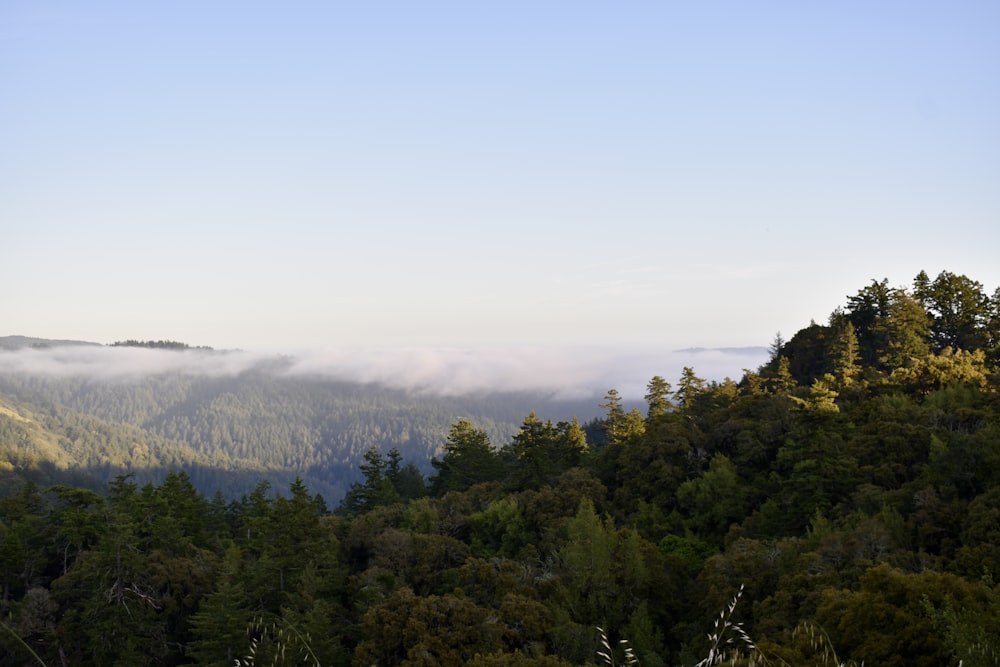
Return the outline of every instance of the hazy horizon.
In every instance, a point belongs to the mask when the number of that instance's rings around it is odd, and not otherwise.
[[[754,370],[767,360],[767,348],[660,350],[617,350],[593,347],[562,348],[539,346],[420,348],[414,347],[301,349],[283,354],[237,350],[172,350],[98,344],[0,349],[0,374],[7,373],[81,377],[122,382],[147,375],[178,373],[197,376],[234,376],[254,369],[281,377],[315,377],[382,385],[405,390],[447,395],[496,391],[535,391],[568,398],[602,395],[613,387],[629,400],[641,400],[648,380],[657,374],[675,384],[684,366],[691,366],[705,381],[740,380],[744,369]]]

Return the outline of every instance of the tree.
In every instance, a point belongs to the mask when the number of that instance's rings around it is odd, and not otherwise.
[[[685,479],[690,461],[691,447],[689,439],[692,432],[688,419],[678,413],[671,413],[663,418],[650,422],[642,435],[629,441],[628,446],[610,448],[604,452],[599,462],[603,482],[612,490],[616,506],[622,511],[634,512],[641,502],[651,502],[668,513],[674,506],[676,502],[675,490]]]
[[[355,652],[353,663],[358,666],[375,664],[386,665],[459,667],[467,664],[474,656],[497,653],[503,649],[502,630],[499,624],[491,620],[492,612],[477,605],[460,591],[442,596],[417,597],[410,588],[403,588],[393,592],[383,603],[366,611],[361,626],[362,637]]]
[[[836,329],[831,352],[833,357],[832,362],[833,369],[832,376],[835,380],[837,386],[841,388],[848,388],[854,383],[861,370],[858,363],[860,357],[858,340],[853,323],[849,319]]]
[[[431,490],[434,496],[440,496],[450,491],[460,491],[480,483],[500,480],[505,473],[503,462],[491,444],[488,436],[485,431],[478,429],[468,419],[462,419],[452,425],[443,448],[445,454],[440,460],[433,458],[431,464],[437,472],[431,479]]]
[[[52,523],[56,531],[56,538],[62,552],[62,574],[66,573],[74,560],[97,541],[100,535],[100,524],[104,501],[100,495],[92,491],[64,486],[56,486],[48,490],[56,496],[54,507],[50,514]]]
[[[604,430],[608,444],[618,444],[620,441],[619,427],[625,415],[621,397],[619,393],[616,389],[612,388],[607,392],[604,403],[598,406],[606,411],[606,415],[604,419]]]
[[[686,518],[686,524],[700,535],[711,537],[716,544],[720,544],[732,524],[741,521],[747,514],[746,489],[739,479],[736,468],[730,460],[720,452],[712,457],[708,468],[701,477],[687,480],[678,488],[677,495],[678,504]]]
[[[0,607],[12,598],[20,597],[35,584],[47,561],[45,545],[50,541],[51,528],[44,520],[42,496],[36,484],[29,480],[22,485],[18,492],[7,498],[0,499]]]
[[[255,557],[246,574],[249,589],[258,608],[277,613],[287,592],[295,590],[302,572],[308,563],[326,558],[330,545],[328,532],[321,523],[317,507],[302,481],[297,478],[290,487],[291,496],[287,498],[280,496],[275,499],[248,545],[248,549]]]
[[[883,564],[867,570],[861,577],[859,589],[855,591],[829,589],[824,591],[816,619],[830,634],[834,644],[856,661],[872,665],[929,667],[955,663],[952,659],[952,649],[946,641],[946,628],[935,627],[935,619],[927,609],[965,608],[981,620],[996,616],[988,606],[994,596],[980,584],[972,584],[950,574],[925,571],[918,574],[905,573]]]
[[[199,611],[192,616],[190,621],[194,637],[189,654],[201,665],[232,666],[235,659],[247,650],[249,640],[247,628],[253,617],[250,601],[243,575],[243,554],[239,547],[231,544],[227,549],[215,580],[214,590],[202,600]]]
[[[617,428],[618,436],[619,440],[624,443],[633,442],[637,439],[643,436],[646,430],[646,420],[637,408],[633,408],[622,418]]]
[[[921,273],[915,281],[914,295],[923,305],[931,317],[931,339],[935,350],[940,351],[948,347],[970,351],[985,348],[989,345],[989,335],[987,331],[990,309],[990,299],[985,293],[982,284],[963,275],[956,275],[943,270],[933,282],[926,283],[926,274]]]
[[[783,347],[780,355],[772,360],[761,369],[763,376],[767,379],[770,389],[777,393],[786,393],[796,385],[809,385],[815,378],[832,371],[830,348],[834,326],[845,318],[842,312],[836,311],[831,315],[831,326],[824,326],[813,323],[797,332]],[[782,368],[783,363],[787,368]]]
[[[670,395],[671,397],[671,384],[657,374],[647,384],[647,392],[644,398],[648,404],[647,419],[653,419],[667,413],[671,408]]]
[[[990,300],[988,321],[986,327],[989,340],[988,345],[990,351],[990,355],[994,363],[1000,363],[1000,286],[994,292]]]
[[[154,664],[166,659],[174,648],[169,645],[164,617],[159,613],[164,607],[163,590],[159,590],[152,581],[153,571],[149,559],[149,540],[143,529],[143,500],[130,476],[119,476],[110,486],[107,506],[100,538],[93,548],[76,560],[68,572],[53,583],[53,596],[65,612],[61,620],[62,629],[78,641],[62,645],[70,662],[77,664],[127,665]]]
[[[910,391],[920,395],[925,395],[936,389],[956,384],[962,384],[986,390],[990,383],[990,374],[986,364],[986,355],[984,350],[966,351],[946,348],[938,354],[930,354],[923,358],[911,360],[908,366],[895,369],[891,375],[891,379]]]
[[[587,447],[584,433],[575,419],[571,422],[560,422],[555,425],[549,420],[543,422],[532,411],[525,419],[519,432],[513,436],[512,441],[504,451],[512,460],[513,468],[510,481],[516,489],[532,489],[554,483],[561,473],[578,464]]]
[[[801,530],[818,509],[825,510],[845,500],[857,483],[857,462],[846,446],[840,413],[835,410],[820,409],[798,411],[797,423],[777,453],[777,469],[782,476],[781,492],[773,498],[783,510],[781,530],[788,534]]]
[[[329,553],[322,556],[319,561],[313,559],[306,562],[295,588],[287,592],[281,609],[280,624],[287,630],[286,635],[295,638],[300,650],[313,657],[320,665],[332,665],[345,662],[346,652],[341,643],[343,630],[347,623],[347,613],[339,603],[339,597],[342,592],[344,574],[336,561],[338,543],[331,537]],[[321,562],[324,558],[330,562]]]
[[[684,367],[674,397],[679,406],[686,411],[690,411],[693,407],[696,398],[705,390],[706,386],[705,380],[696,375],[693,368],[689,367]]]
[[[554,614],[563,627],[557,633],[557,644],[563,657],[582,662],[594,654],[597,649],[597,637],[583,632],[599,625],[618,635],[643,627],[642,640],[633,633],[629,635],[643,664],[661,664],[662,639],[652,627],[648,603],[660,597],[652,593],[654,589],[665,596],[662,561],[658,550],[630,529],[617,530],[609,517],[599,517],[589,499],[583,499],[575,515],[565,526],[566,539],[559,551],[561,570],[557,591],[552,600]],[[588,644],[579,645],[580,636],[588,636]]]
[[[908,365],[912,360],[926,357],[930,352],[930,322],[928,314],[921,303],[903,289],[897,289],[893,291],[889,315],[886,321],[887,341],[886,349],[879,361],[890,373],[893,369]]]
[[[338,512],[350,515],[366,512],[379,505],[388,504],[399,500],[399,495],[389,475],[393,474],[398,475],[399,452],[395,450],[395,455],[386,460],[376,446],[371,446],[364,455],[364,463],[360,465],[364,478],[362,483],[353,482],[339,508]]]
[[[852,325],[857,338],[858,349],[860,358],[865,365],[874,366],[878,364],[880,359],[885,353],[887,346],[887,335],[886,322],[890,316],[893,291],[888,284],[888,280],[877,281],[873,279],[870,285],[859,291],[857,295],[848,297],[847,317]]]
[[[787,341],[782,336],[781,332],[779,330],[775,335],[775,337],[769,347],[769,361],[776,361],[783,352]]]
[[[789,357],[782,355],[777,360],[775,371],[768,379],[768,385],[770,390],[774,393],[780,395],[788,395],[796,386],[797,382],[791,371],[791,363]]]
[[[402,456],[397,447],[393,447],[384,459],[384,466],[383,471],[385,478],[389,480],[395,488],[398,483],[402,468]],[[363,467],[361,469],[367,473]]]

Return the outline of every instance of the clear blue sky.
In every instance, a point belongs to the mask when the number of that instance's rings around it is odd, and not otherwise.
[[[598,345],[624,348],[763,345],[819,320],[874,278],[908,286],[918,270],[962,272],[993,290],[1000,284],[1000,2],[225,2],[62,2],[5,0],[0,15],[0,333],[93,340],[170,338],[194,344],[261,349],[397,345]]]

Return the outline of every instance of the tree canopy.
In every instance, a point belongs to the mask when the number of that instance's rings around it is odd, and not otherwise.
[[[266,481],[234,500],[202,494],[183,467],[171,468],[156,482],[118,473],[100,492],[67,483],[45,484],[16,473],[15,444],[34,437],[39,455],[49,451],[28,418],[0,412],[8,485],[0,500],[0,650],[16,664],[189,665],[275,664],[366,665],[625,665],[630,654],[643,665],[765,664],[821,664],[833,654],[841,665],[994,665],[1000,652],[1000,400],[995,301],[977,282],[945,272],[934,280],[921,273],[910,290],[873,280],[822,325],[814,323],[775,345],[770,362],[736,380],[708,382],[686,367],[672,385],[659,375],[647,383],[647,412],[626,411],[617,390],[609,390],[594,428],[530,412],[516,431],[500,440],[471,418],[458,418],[436,443],[427,476],[396,447],[368,446],[359,461],[358,474],[334,512],[300,477],[273,486]],[[82,447],[101,422],[72,421]],[[64,418],[53,402],[50,419]]]

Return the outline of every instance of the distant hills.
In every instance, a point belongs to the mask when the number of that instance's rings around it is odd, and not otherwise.
[[[41,348],[63,346],[100,346],[100,343],[74,340],[63,340],[39,338],[17,335],[12,335],[8,336],[0,336],[0,349],[11,350],[15,350],[25,348]]]
[[[486,430],[497,447],[505,444],[532,410],[545,419],[586,421],[599,415],[599,396],[564,400],[539,391],[482,391],[448,396],[389,387],[380,383],[343,380],[320,374],[292,374],[292,360],[282,357],[257,357],[192,348],[182,344],[121,346],[6,335],[0,339],[0,379],[0,474],[34,476],[44,483],[68,483],[96,487],[123,473],[133,473],[139,482],[158,481],[171,469],[185,469],[199,490],[209,496],[219,490],[231,498],[249,492],[263,479],[283,488],[296,476],[334,502],[358,476],[358,466],[370,446],[385,452],[394,448],[429,474],[429,462],[443,444],[450,425],[464,417]]]

